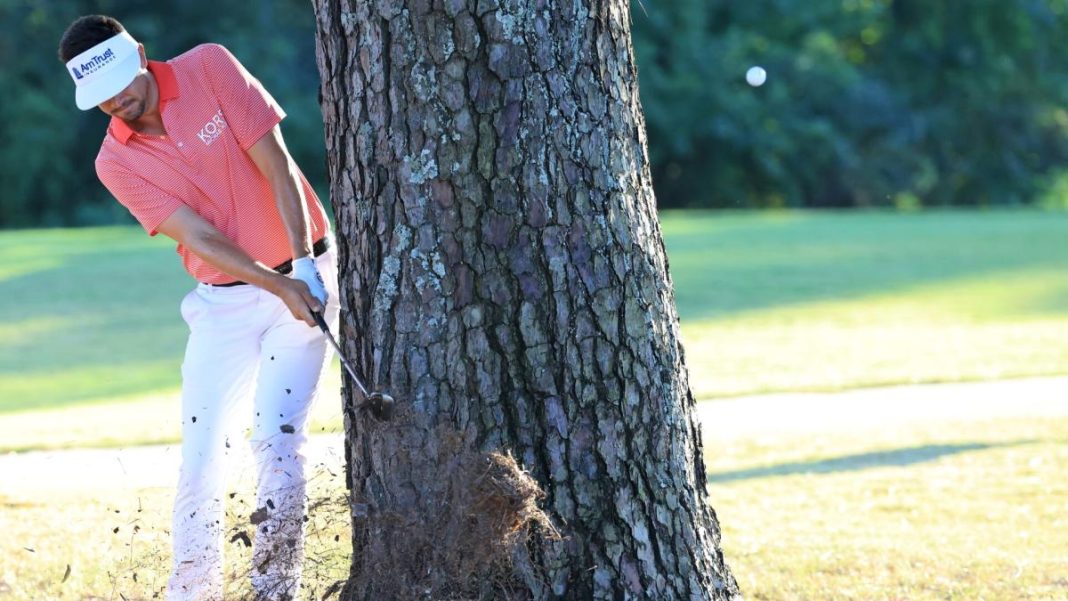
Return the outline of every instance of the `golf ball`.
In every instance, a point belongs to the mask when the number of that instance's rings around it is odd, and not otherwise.
[[[752,66],[746,73],[746,80],[748,84],[754,87],[759,87],[765,83],[767,75],[766,71],[762,67],[756,66]]]

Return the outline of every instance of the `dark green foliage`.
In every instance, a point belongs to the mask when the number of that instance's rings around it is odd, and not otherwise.
[[[674,0],[670,4],[643,0],[633,8],[634,40],[658,197],[662,206],[760,207],[785,206],[826,207],[1024,204],[1031,202],[1068,158],[1068,54],[1062,50],[1068,31],[1065,0],[987,0],[971,2],[932,2],[928,0]],[[763,65],[770,75],[762,88],[750,88],[743,77],[751,65]]]
[[[281,124],[288,147],[313,185],[325,191],[325,156],[321,118],[317,98],[319,80],[314,53],[314,16],[306,0],[216,3],[204,1],[150,2],[146,0],[78,1],[43,0],[0,0],[0,93],[3,99],[4,117],[0,122],[0,227],[80,225],[132,220],[96,179],[93,163],[109,119],[97,110],[81,112],[74,106],[74,87],[57,56],[58,41],[68,24],[79,15],[99,13],[114,15],[143,44],[150,59],[165,60],[205,41],[225,44],[271,92],[289,115]]]
[[[1068,0],[977,0],[970,2],[908,0],[643,0],[632,5],[634,40],[658,198],[662,206],[743,207],[803,207],[1009,205],[1043,202],[1064,205],[1068,182],[1068,56],[1061,41],[1068,38]],[[289,113],[282,126],[291,151],[315,187],[326,190],[312,11],[305,0],[219,4],[200,0],[161,3],[144,0],[0,0],[0,92],[5,110],[0,125],[0,227],[108,223],[130,219],[96,180],[92,163],[108,121],[99,111],[80,112],[73,105],[73,87],[55,53],[65,25],[81,14],[104,13],[118,17],[156,59],[168,58],[206,40],[226,44],[264,83]],[[758,89],[746,85],[743,73],[754,64],[768,69],[768,82]]]

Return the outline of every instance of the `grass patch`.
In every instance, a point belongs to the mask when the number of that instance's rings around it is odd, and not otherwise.
[[[1068,214],[1027,211],[905,213],[812,213],[730,214],[706,212],[667,212],[662,218],[692,385],[699,399],[778,391],[829,390],[906,383],[962,381],[1059,374],[1068,369],[1068,280],[1063,277],[1063,266],[1068,264]]]
[[[1068,282],[1062,275],[1068,260],[1068,216],[1030,212],[883,214],[792,213],[738,215],[671,211],[663,217],[693,387],[702,398],[781,390],[828,389],[920,381],[949,381],[1064,373],[1068,367]],[[1068,418],[1020,418],[983,421],[961,419],[820,432],[732,433],[711,423],[704,428],[712,500],[724,528],[723,549],[749,600],[1034,600],[1068,598],[1068,539],[1056,534],[1068,530]],[[185,333],[176,305],[191,284],[173,257],[171,245],[130,227],[0,233],[0,413],[1,449],[123,445],[178,440],[178,370]],[[167,582],[171,487],[51,486],[24,480],[0,487],[0,598],[149,598]],[[319,595],[348,571],[348,529],[341,466],[312,480],[312,498],[328,500],[311,532],[305,584]],[[338,430],[337,365],[315,410],[312,432]],[[248,550],[229,543],[228,591],[240,599]],[[250,474],[240,475],[230,521],[239,527],[247,520]]]
[[[94,402],[66,407],[0,414],[0,431],[5,432],[0,442],[0,452],[74,448],[119,447],[148,444],[174,443],[180,440],[180,395],[176,390],[164,393],[143,396],[128,400]],[[340,370],[336,362],[325,374],[320,386],[320,393],[310,412],[309,433],[314,434],[341,432],[343,420],[340,393]],[[251,425],[251,412],[248,421]]]
[[[748,599],[772,601],[834,600],[960,600],[1015,601],[1066,598],[1068,587],[1063,568],[1068,562],[1068,539],[1057,534],[1068,530],[1068,486],[1062,476],[1068,468],[1068,418],[973,420],[966,417],[875,429],[840,427],[816,433],[753,430],[737,435],[705,425],[705,445],[711,495],[723,528],[723,549]],[[86,485],[88,477],[68,486],[48,481],[0,484],[0,557],[0,597],[75,600],[90,598],[150,598],[165,585],[170,555],[167,536],[172,489],[109,481]],[[349,535],[341,458],[335,458],[333,470],[313,470],[311,498],[328,501],[313,512],[305,582],[316,598],[347,571]],[[243,545],[228,542],[228,592],[241,599],[248,556]],[[231,503],[231,528],[247,528],[251,475],[240,472],[234,482],[238,495]]]
[[[186,327],[178,312],[178,303],[193,285],[174,254],[173,242],[148,236],[137,227],[96,228],[16,231],[0,233],[0,287],[0,315],[4,316],[0,324],[0,412],[59,407],[159,393],[177,388]]]
[[[180,435],[178,390],[187,329],[177,309],[182,298],[195,285],[174,253],[174,242],[162,237],[151,238],[137,226],[0,232],[0,364],[0,452],[51,448],[117,446],[178,441]],[[311,431],[340,431],[340,372],[336,359],[322,385],[320,399],[313,411]]]
[[[959,381],[1068,373],[1068,281],[1062,274],[1068,259],[1068,214],[1025,211],[917,213],[740,213],[669,211],[662,215],[692,387],[700,399],[789,390],[832,390],[901,383]],[[87,445],[93,446],[176,440],[178,429],[164,420],[174,413],[186,332],[177,304],[192,285],[167,239],[148,237],[137,227],[0,232],[0,431],[17,433],[0,440],[0,450]],[[338,430],[336,383],[324,384],[321,405],[328,413],[312,428]],[[124,420],[127,413],[139,414],[143,420]],[[329,373],[339,382],[337,362]],[[86,427],[90,423],[122,427]]]
[[[81,601],[89,599],[163,599],[171,564],[170,527],[174,488],[160,486],[132,488],[126,482],[104,481],[86,488],[83,482],[67,491],[25,483],[15,489],[0,487],[0,525],[6,533],[0,540],[0,598]],[[309,466],[309,505],[305,551],[304,594],[301,598],[320,599],[333,584],[348,577],[351,532],[342,458],[334,457],[331,466]],[[248,464],[241,470],[231,470],[231,494],[227,495],[227,521],[224,529],[225,553],[225,599],[253,599],[250,585],[251,549],[243,542],[255,536],[251,515],[255,508],[253,468]]]
[[[996,600],[1059,599],[1068,597],[1068,583],[1063,568],[1068,562],[1068,538],[1053,533],[1068,531],[1068,487],[1060,475],[1068,466],[1068,418],[940,423],[885,430],[830,434],[818,437],[808,434],[736,440],[705,436],[712,500],[722,524],[724,551],[748,599],[784,601],[816,599],[857,600]]]

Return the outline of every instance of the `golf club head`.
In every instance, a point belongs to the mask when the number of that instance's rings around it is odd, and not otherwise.
[[[391,419],[395,406],[395,402],[392,396],[381,392],[376,391],[367,396],[366,404],[375,418],[383,421],[387,421]]]

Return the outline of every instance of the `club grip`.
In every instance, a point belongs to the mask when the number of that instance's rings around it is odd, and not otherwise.
[[[315,320],[317,324],[324,333],[329,333],[329,329],[326,323],[322,312],[318,311],[313,311],[312,313]]]

